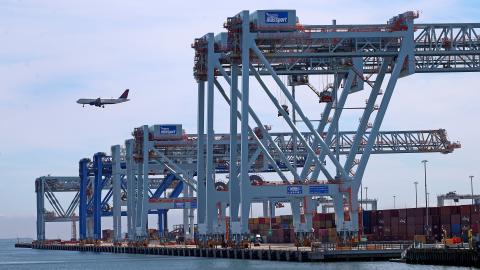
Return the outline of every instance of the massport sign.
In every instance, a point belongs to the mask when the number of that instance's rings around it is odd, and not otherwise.
[[[288,22],[288,12],[284,11],[280,11],[276,12],[265,12],[265,23],[270,24],[287,24]]]

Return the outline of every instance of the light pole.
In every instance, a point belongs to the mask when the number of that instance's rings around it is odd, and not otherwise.
[[[393,209],[396,209],[396,195],[393,195]]]
[[[428,237],[429,233],[428,227],[429,229],[428,214],[428,204],[427,187],[427,179],[426,162],[427,164],[428,160],[422,160],[422,162],[424,165],[424,175],[425,193],[425,200],[426,206],[425,204],[426,212],[426,222],[425,229],[427,237]]]
[[[364,187],[366,195],[365,196],[365,210],[368,210],[368,203],[367,205],[368,197],[368,187]]]
[[[416,181],[414,182],[415,188],[415,199],[416,197],[415,201],[416,203],[415,205],[417,209],[418,207],[418,195],[417,188],[418,182]]]
[[[472,202],[472,205],[474,205],[474,200],[473,185],[473,178],[474,176],[472,175],[470,176],[468,177],[470,177],[471,187]]]

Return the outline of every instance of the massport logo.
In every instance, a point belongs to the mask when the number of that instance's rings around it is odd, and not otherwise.
[[[280,24],[288,23],[288,12],[265,12],[265,22],[268,23],[273,23],[277,24],[282,23]]]
[[[176,126],[160,126],[160,134],[173,134],[173,135],[177,134]]]

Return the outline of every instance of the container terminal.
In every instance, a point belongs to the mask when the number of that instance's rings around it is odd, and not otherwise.
[[[480,72],[480,23],[454,23],[414,24],[419,12],[409,11],[391,18],[385,24],[355,25],[314,25],[302,24],[295,10],[259,10],[240,12],[224,21],[225,32],[207,34],[193,40],[194,53],[193,74],[198,86],[197,134],[189,134],[178,124],[158,124],[138,126],[122,144],[112,145],[110,153],[99,152],[79,161],[79,171],[69,176],[41,176],[34,181],[37,200],[37,241],[17,246],[34,248],[234,258],[309,261],[401,258],[410,263],[446,263],[429,255],[444,252],[449,254],[433,256],[460,264],[470,258],[469,265],[478,264],[474,241],[480,219],[480,207],[475,204],[464,206],[442,206],[445,199],[466,197],[450,193],[438,198],[440,207],[380,210],[367,210],[364,205],[376,206],[376,201],[359,198],[363,176],[371,154],[433,153],[449,154],[461,147],[460,143],[449,141],[445,129],[402,130],[384,131],[380,129],[398,79],[406,80],[414,73]],[[257,113],[251,103],[249,91],[263,91],[276,111],[271,115],[284,120],[288,131],[274,131],[265,116]],[[68,222],[72,224],[72,240],[67,242],[45,239],[45,222]],[[215,133],[215,94],[227,103],[230,127],[226,134]],[[296,96],[298,90],[307,91],[319,104],[319,115],[309,119]],[[168,232],[168,212],[175,209],[183,210],[183,223]],[[359,120],[354,130],[341,130],[339,123],[351,113],[358,113]],[[253,203],[263,205],[263,217],[251,218],[250,211]],[[55,194],[66,192],[75,194],[66,208]],[[329,76],[334,79],[317,89],[311,82],[315,79]],[[113,230],[102,230],[102,217],[113,217]],[[368,98],[355,107],[347,107],[362,91]],[[291,215],[276,216],[276,208],[290,205]],[[158,222],[155,230],[148,223],[149,215],[157,216]],[[333,213],[317,213],[320,206],[325,209],[333,208]],[[127,231],[122,232],[122,216],[127,218]],[[446,247],[456,247],[454,256]],[[479,197],[471,194],[472,202]]]

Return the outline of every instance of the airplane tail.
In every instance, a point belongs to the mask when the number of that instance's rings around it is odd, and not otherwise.
[[[126,89],[123,93],[119,98],[120,99],[127,99],[128,98],[129,90],[130,89]]]

